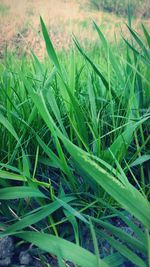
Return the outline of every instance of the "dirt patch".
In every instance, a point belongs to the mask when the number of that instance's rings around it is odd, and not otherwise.
[[[114,33],[116,33],[117,39],[121,30],[125,30],[125,24],[124,26],[125,19],[120,17],[120,18],[112,14],[108,14],[100,11],[92,11],[88,8],[87,1],[83,1],[81,6],[80,1],[70,0],[24,0],[20,1],[16,0],[0,0],[0,52],[2,52],[6,46],[10,49],[16,49],[19,54],[24,50],[29,53],[31,48],[40,57],[44,55],[45,46],[42,40],[39,20],[40,14],[45,21],[54,44],[57,49],[67,49],[71,46],[72,40],[72,32],[76,35],[78,39],[86,43],[95,41],[97,38],[97,34],[93,31],[92,20],[96,21],[99,26],[100,24],[103,31],[109,40],[114,39]],[[135,22],[136,27],[139,28],[140,19]],[[150,25],[149,21],[145,21],[145,23]]]

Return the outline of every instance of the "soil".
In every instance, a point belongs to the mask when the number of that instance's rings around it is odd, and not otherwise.
[[[41,263],[41,260],[38,256],[38,249],[36,249],[31,246],[23,244],[19,246],[18,245],[19,240],[18,240],[14,237],[12,237],[8,236],[10,237],[5,237],[0,240],[0,266],[4,267],[7,266],[11,267],[15,266],[26,267],[39,267],[46,266]],[[43,259],[47,262],[53,266],[58,267],[56,258],[48,255],[45,256],[43,253]],[[46,259],[47,257],[47,261]]]

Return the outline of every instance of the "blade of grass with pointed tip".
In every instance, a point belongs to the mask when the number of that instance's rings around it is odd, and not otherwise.
[[[46,47],[48,54],[54,65],[57,69],[59,73],[61,73],[61,69],[57,56],[51,41],[46,27],[44,22],[42,18],[43,17],[40,17],[41,27],[42,27],[42,31],[44,38],[46,46]]]
[[[150,35],[147,30],[145,26],[144,25],[143,23],[142,25],[143,31],[146,39],[147,41],[147,43],[150,49]]]
[[[119,67],[119,65],[111,50],[108,45],[107,41],[104,36],[102,32],[101,33],[100,29],[94,21],[93,24],[94,22],[94,26],[98,34],[100,39],[102,42],[103,47],[106,53],[109,53],[109,57],[111,66],[113,66],[115,73],[118,78],[119,81],[122,82],[122,86],[124,84],[124,80],[122,76],[122,73]]]
[[[101,79],[106,89],[109,91],[109,84],[100,71],[93,62],[86,54],[82,49],[79,44],[77,40],[74,37],[74,40],[75,44],[79,51],[90,64],[95,72]],[[119,102],[120,101],[116,93],[113,88],[111,88],[112,94],[114,96],[115,102],[116,100],[119,104]]]
[[[47,125],[51,132],[54,138],[56,147],[58,152],[61,163],[62,164],[66,174],[67,174],[73,187],[75,187],[75,183],[74,178],[66,161],[66,159],[61,146],[58,138],[57,137],[56,131],[54,127],[55,124],[48,110],[46,105],[45,100],[41,91],[38,93],[34,92],[27,80],[24,79],[24,77],[22,77],[26,87],[32,99],[40,114],[43,119]]]
[[[3,236],[8,234],[14,232],[21,230],[36,223],[40,221],[54,212],[59,209],[62,205],[57,201],[54,201],[56,202],[44,206],[39,209],[34,211],[33,209],[32,214],[26,215],[20,219],[20,221],[13,223],[10,227],[9,225],[1,235],[0,233],[0,236]],[[66,203],[71,201],[75,198],[73,197],[66,197],[62,200]]]
[[[144,119],[139,120],[139,122],[129,122],[131,123],[127,125],[125,131],[116,138],[116,139],[110,147],[110,149],[113,154],[118,161],[121,161],[125,155],[127,150],[133,139],[133,134],[136,129],[147,120],[150,118],[148,117],[146,118],[142,118]],[[104,159],[109,162],[111,162],[113,158],[109,150],[104,153]]]
[[[30,170],[27,158],[22,147],[20,143],[20,140],[15,130],[8,120],[0,113],[0,122],[12,135],[16,140],[17,141],[17,145],[20,145],[22,150],[22,154],[23,170],[23,175],[28,178],[30,178]]]
[[[65,129],[62,121],[60,109],[59,110],[54,94],[54,92],[51,87],[51,90],[47,92],[47,99],[49,104],[50,104],[52,111],[53,112],[55,117],[57,120],[64,135],[67,137],[67,133]]]
[[[136,31],[134,31],[127,25],[128,28],[133,37],[143,51],[143,52],[145,56],[145,58],[146,56],[149,61],[150,59],[150,55],[144,44],[141,39],[142,38],[139,38],[137,34],[134,32]]]
[[[135,161],[130,164],[130,167],[134,167],[138,165],[143,164],[145,162],[150,160],[150,155],[145,155],[141,156],[135,160]]]
[[[10,122],[0,113],[0,123],[12,134],[15,139],[19,142],[19,138],[18,138],[17,134],[14,129]]]

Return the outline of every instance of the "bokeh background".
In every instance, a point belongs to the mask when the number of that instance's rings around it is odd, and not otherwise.
[[[125,24],[127,21],[127,0],[116,0],[112,1],[108,0],[83,0],[81,1],[75,0],[0,0],[0,53],[2,58],[3,52],[6,48],[17,51],[17,54],[21,54],[23,49],[28,54],[31,48],[39,57],[43,57],[45,46],[41,36],[40,21],[39,17],[42,16],[47,26],[53,42],[57,50],[68,49],[72,46],[72,34],[74,34],[82,43],[88,47],[97,40],[97,36],[93,29],[92,20],[96,21],[107,38],[111,42],[120,40],[120,31],[124,31],[125,35],[126,28]],[[139,30],[141,21],[148,27],[150,26],[150,0],[134,0],[130,2],[134,20],[133,21],[135,28]]]

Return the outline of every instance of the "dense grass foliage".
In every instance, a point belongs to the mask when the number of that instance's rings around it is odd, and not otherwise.
[[[142,25],[143,37],[139,36],[131,27],[127,26],[131,36],[130,40],[124,39],[124,53],[118,53],[118,49],[112,49],[98,26],[94,23],[100,42],[99,48],[91,53],[84,51],[78,41],[74,38],[75,48],[67,55],[58,56],[49,37],[45,24],[41,18],[41,26],[50,62],[41,63],[32,51],[32,62],[22,56],[21,62],[11,54],[7,54],[0,67],[1,77],[0,114],[0,196],[1,203],[0,214],[1,221],[0,226],[1,231],[0,236],[15,235],[18,241],[22,239],[39,247],[38,256],[44,260],[44,253],[48,252],[57,256],[59,265],[64,267],[66,259],[80,266],[86,267],[111,266],[120,266],[128,261],[138,266],[146,267],[150,257],[149,253],[150,243],[149,235],[150,221],[150,210],[148,199],[150,193],[148,163],[150,159],[149,149],[150,87],[150,36],[146,28]],[[91,253],[86,243],[87,239],[91,241],[93,247]],[[108,252],[104,249],[106,241],[109,246]]]
[[[150,5],[149,1],[145,0],[130,0],[132,1],[126,0],[90,0],[91,7],[95,8],[99,10],[103,10],[109,12],[113,12],[119,15],[127,15],[128,13],[128,6],[130,3],[130,6],[132,13],[134,16],[138,16],[140,15],[144,17],[149,18],[150,14]]]

